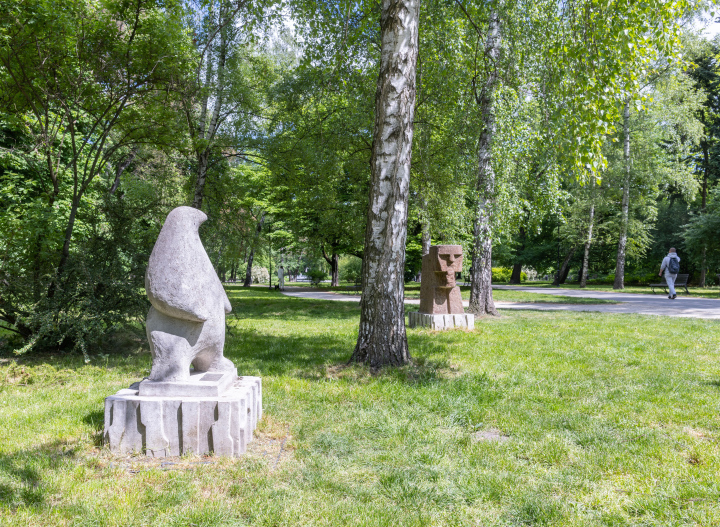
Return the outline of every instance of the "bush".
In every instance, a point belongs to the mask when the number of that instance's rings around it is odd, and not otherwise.
[[[492,282],[495,283],[508,282],[511,276],[511,270],[507,268],[492,268]]]
[[[503,267],[501,268],[492,268],[492,283],[504,283],[508,282],[511,278],[512,274],[512,269]],[[521,271],[521,282],[527,281],[527,274],[525,271]]]
[[[91,210],[78,215],[78,234],[62,273],[50,269],[47,261],[43,261],[43,273],[34,280],[11,265],[23,262],[20,258],[0,269],[0,283],[4,283],[5,302],[0,310],[0,317],[25,343],[14,351],[19,354],[35,351],[80,351],[87,357],[93,349],[101,349],[104,336],[144,319],[150,306],[143,289],[145,270],[160,225],[136,214],[128,199],[108,197]]]
[[[259,266],[253,266],[251,271],[252,275],[252,283],[264,283],[269,281],[270,277],[269,273],[267,268]]]
[[[651,271],[649,272],[645,272],[633,273],[626,275],[625,282],[626,284],[643,285],[648,285],[651,283],[657,283],[660,279],[656,272]]]
[[[624,282],[625,285],[647,285],[651,283],[656,283],[659,279],[656,272],[642,272],[625,273]],[[590,285],[614,285],[615,275],[613,272],[605,276],[586,281]]]
[[[354,256],[349,256],[341,259],[339,265],[339,273],[342,280],[353,282],[360,279],[362,267],[362,259]]]
[[[611,285],[614,283],[615,275],[614,273],[610,273],[604,277],[599,277],[594,279],[590,279],[586,282],[590,285]]]
[[[313,284],[318,284],[327,278],[327,274],[324,270],[320,269],[312,269],[308,272],[308,276]]]

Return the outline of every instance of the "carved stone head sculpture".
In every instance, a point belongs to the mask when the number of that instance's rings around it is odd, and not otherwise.
[[[460,290],[456,285],[455,274],[462,271],[462,247],[458,245],[440,245],[438,246],[431,246],[428,254],[423,256],[422,263],[420,313],[433,314],[464,314]]]

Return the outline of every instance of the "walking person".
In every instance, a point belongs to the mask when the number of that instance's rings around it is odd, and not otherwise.
[[[676,249],[671,247],[667,256],[662,261],[660,271],[658,276],[661,276],[664,270],[666,281],[668,285],[669,293],[668,299],[674,299],[678,296],[675,291],[674,284],[680,269],[680,258],[677,256]]]
[[[278,269],[278,284],[279,290],[283,291],[285,290],[284,279],[284,266],[281,265]]]

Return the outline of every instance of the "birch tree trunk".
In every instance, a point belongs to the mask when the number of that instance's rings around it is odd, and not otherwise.
[[[420,206],[422,211],[421,228],[422,228],[421,235],[421,246],[422,256],[429,254],[429,250],[431,245],[431,241],[430,224],[427,212],[427,202],[426,198],[422,195],[420,202]]]
[[[709,149],[707,141],[703,140],[701,144],[703,150],[704,164],[703,182],[701,192],[701,212],[703,215],[706,211],[707,199],[708,176],[709,170]],[[703,246],[701,257],[701,265],[699,283],[699,287],[705,287],[706,283],[707,267],[707,258],[706,256],[707,248]]]
[[[387,365],[400,366],[410,361],[405,327],[404,306],[404,274],[408,203],[414,118],[416,69],[418,48],[419,0],[382,0],[381,17],[381,57],[375,104],[375,119],[371,163],[371,181],[367,224],[364,248],[363,289],[358,340],[350,361],[363,362],[375,368]]]
[[[495,120],[494,93],[498,78],[496,63],[500,48],[500,22],[497,10],[493,10],[490,14],[485,54],[492,63],[490,73],[477,101],[480,106],[482,118],[482,131],[479,138],[478,155],[478,177],[476,186],[477,202],[473,237],[470,302],[468,311],[479,316],[487,314],[498,315],[492,296],[492,216],[494,201],[495,174],[492,165],[492,145],[496,125]]]
[[[594,218],[594,214],[595,206],[592,202],[589,214],[588,234],[584,246],[584,252],[582,269],[580,281],[580,287],[584,289],[587,285],[589,258],[589,252],[592,242]]]
[[[621,229],[618,244],[615,277],[613,289],[624,289],[624,273],[625,267],[627,238],[629,211],[629,195],[631,176],[630,147],[630,102],[628,99],[625,104],[623,116],[624,154],[625,176],[623,187],[623,191],[621,209]]]
[[[422,256],[429,254],[429,250],[431,245],[431,238],[430,233],[429,224],[426,220],[422,225],[421,243],[422,249]]]

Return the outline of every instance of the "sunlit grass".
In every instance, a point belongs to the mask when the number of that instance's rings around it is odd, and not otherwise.
[[[174,459],[175,466],[144,462],[144,458],[113,456],[96,445],[102,422],[103,398],[147,374],[151,362],[147,354],[99,356],[109,350],[94,350],[90,365],[73,356],[16,360],[8,356],[0,366],[0,525],[353,525],[479,525],[483,526],[720,525],[720,417],[720,322],[594,313],[503,312],[503,317],[480,319],[475,332],[408,330],[414,366],[372,373],[362,367],[345,365],[356,341],[358,305],[289,298],[267,290],[228,288],[234,305],[226,351],[242,373],[263,376],[265,414],[253,452],[241,459]],[[496,429],[507,441],[475,441],[475,433]]]
[[[500,302],[543,303],[586,304],[617,304],[617,302],[610,300],[546,294],[530,292],[502,289],[493,289],[493,296],[494,300]],[[333,292],[346,295],[360,296],[361,292],[358,288],[341,285],[337,287],[324,287],[312,288],[320,291]],[[409,283],[405,285],[405,298],[416,300],[420,298],[420,283]],[[462,298],[467,301],[470,296],[470,288],[466,286],[460,286]],[[297,286],[295,284],[286,286],[286,291],[290,291],[303,289],[309,286]]]

